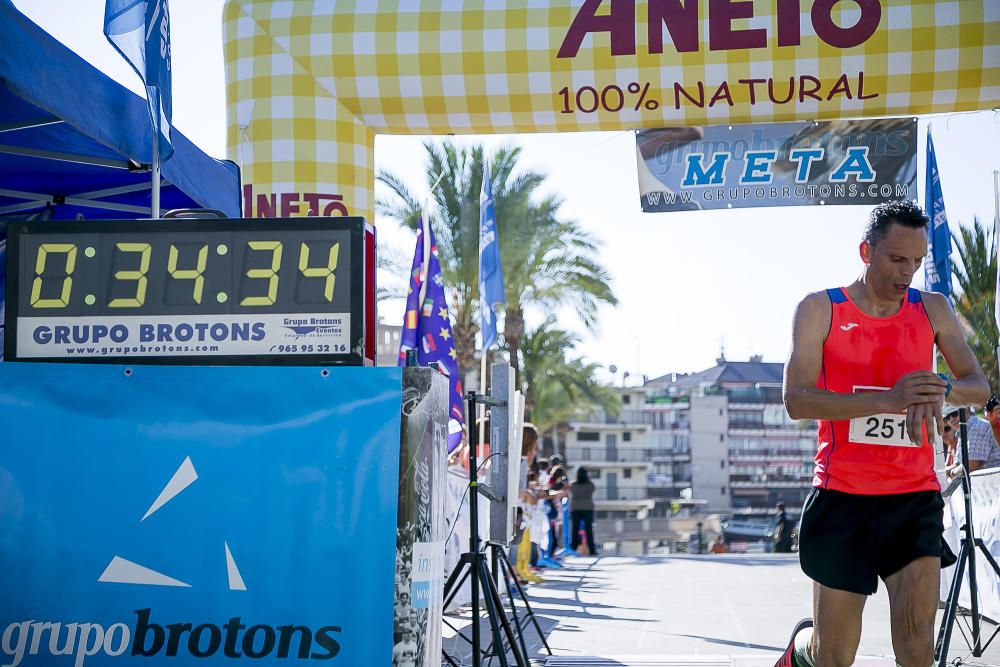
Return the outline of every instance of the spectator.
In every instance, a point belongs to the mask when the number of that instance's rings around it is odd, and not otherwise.
[[[570,506],[572,549],[576,552],[581,545],[579,532],[581,521],[585,532],[587,546],[591,555],[598,555],[598,550],[594,539],[593,526],[595,505],[593,500],[595,488],[584,466],[577,469],[577,479],[570,487]]]
[[[958,414],[958,409],[954,409],[944,415],[943,419],[944,427],[942,433],[942,437],[945,447],[943,452],[946,456],[945,465],[946,475],[949,480],[955,477],[961,469],[961,465],[956,463],[958,456],[958,435],[959,431]]]
[[[784,502],[778,502],[776,506],[777,512],[775,519],[774,539],[776,553],[791,553],[792,549],[792,523],[787,515]]]
[[[980,469],[1000,467],[1000,446],[997,441],[1000,434],[1000,397],[995,395],[990,398],[985,407],[985,419],[975,416],[970,416],[967,423],[968,457],[968,468],[970,473]],[[946,470],[949,479],[958,476],[962,469],[959,446],[960,427],[957,409],[945,416],[945,429],[943,436],[947,449]]]
[[[536,453],[537,455],[538,431],[533,424],[525,423],[522,432],[522,442],[519,490],[519,505],[516,523],[516,532],[511,547],[511,559],[515,566],[515,571],[521,580],[533,583],[539,583],[544,581],[529,570],[532,548],[528,523],[537,503],[537,493],[534,487],[537,470]]]
[[[549,458],[549,473],[547,483],[547,513],[550,524],[550,538],[551,550],[553,554],[558,548],[558,538],[560,531],[556,529],[560,525],[559,512],[562,505],[562,500],[567,497],[569,484],[567,475],[560,456],[556,454]]]
[[[967,429],[969,465],[969,473],[980,469],[1000,467],[1000,420],[1000,397],[992,395],[986,404],[984,418],[974,416],[969,419]]]

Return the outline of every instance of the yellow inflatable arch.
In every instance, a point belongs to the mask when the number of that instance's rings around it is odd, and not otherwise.
[[[986,109],[1000,106],[1000,3],[996,0],[660,0],[228,0],[224,16],[229,154],[243,167],[245,216],[360,215],[373,221],[374,141],[375,134],[523,133],[885,116]]]

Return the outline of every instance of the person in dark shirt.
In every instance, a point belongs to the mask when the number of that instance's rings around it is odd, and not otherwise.
[[[587,544],[591,555],[598,555],[598,550],[594,539],[593,526],[595,507],[593,499],[596,485],[590,480],[587,470],[580,466],[577,470],[577,480],[570,485],[570,505],[572,548],[575,552],[580,546],[580,525],[582,521]]]
[[[775,552],[780,553],[791,553],[792,549],[792,538],[791,534],[792,528],[792,523],[787,514],[784,502],[778,502],[776,506],[777,512],[775,523],[774,539],[775,543]]]

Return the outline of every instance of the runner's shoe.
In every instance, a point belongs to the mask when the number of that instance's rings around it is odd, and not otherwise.
[[[795,638],[800,631],[813,626],[813,620],[810,618],[806,618],[799,621],[793,629],[789,643],[785,651],[775,664],[775,667],[799,667],[794,658],[795,648]]]

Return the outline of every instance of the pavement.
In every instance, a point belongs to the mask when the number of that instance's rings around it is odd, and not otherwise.
[[[528,598],[554,656],[548,657],[535,630],[528,627],[525,635],[533,665],[552,667],[660,667],[771,667],[787,644],[790,630],[799,619],[811,615],[811,582],[800,570],[796,554],[719,554],[646,557],[586,557],[567,559],[564,569],[543,571],[546,582],[528,587]],[[855,665],[862,667],[894,667],[890,633],[888,599],[883,585],[877,594],[870,598],[864,611],[862,640]],[[973,667],[1000,667],[1000,638],[989,646],[982,657],[974,657],[956,626],[948,663]],[[445,649],[460,664],[471,664],[469,646],[451,631],[445,631]],[[470,615],[445,618],[468,634]],[[489,639],[489,629],[484,627],[484,637]]]

